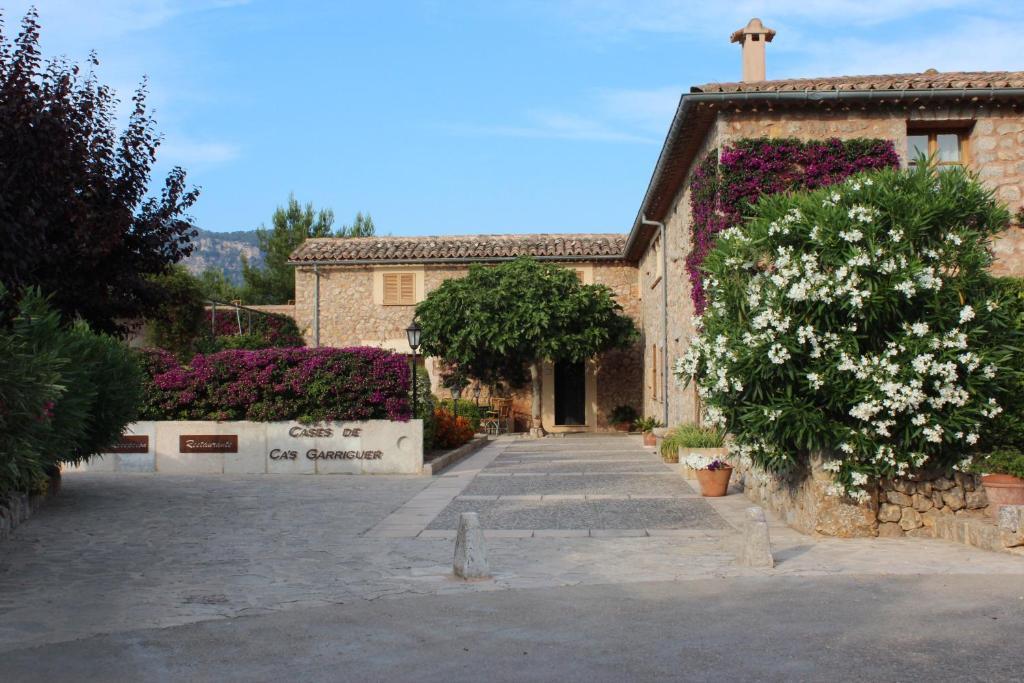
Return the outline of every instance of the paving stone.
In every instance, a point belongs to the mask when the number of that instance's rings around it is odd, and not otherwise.
[[[483,529],[589,529],[595,527],[595,510],[585,501],[560,501],[500,500],[495,502],[485,501],[467,501],[455,500],[428,527],[432,529],[448,529],[456,527],[461,512],[476,511],[479,515]]]

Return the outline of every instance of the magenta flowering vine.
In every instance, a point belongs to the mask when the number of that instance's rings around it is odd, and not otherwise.
[[[251,324],[249,314],[243,310],[241,317],[242,334],[251,337],[247,343],[255,344],[260,348],[271,348],[300,347],[305,346],[304,340],[294,320],[289,316],[274,314],[251,315]],[[214,336],[219,339],[239,337],[239,320],[233,308],[218,308],[215,319],[211,310],[206,311],[205,330],[214,327]]]
[[[691,185],[691,249],[686,259],[686,266],[691,284],[691,295],[697,315],[702,314],[707,304],[702,278],[702,264],[715,242],[715,236],[723,230],[739,224],[759,197],[769,194],[819,188],[837,183],[860,171],[899,167],[899,158],[892,141],[877,139],[826,140],[804,141],[793,139],[750,138],[740,140],[709,152],[695,170]]]
[[[179,364],[173,354],[157,349],[144,353],[147,378],[141,418],[152,420],[246,420],[260,421],[299,420],[306,422],[381,419],[405,421],[412,416],[409,395],[410,371],[406,357],[379,348],[352,347],[348,348],[279,348],[255,350],[228,350],[206,355],[198,354],[186,365]]]

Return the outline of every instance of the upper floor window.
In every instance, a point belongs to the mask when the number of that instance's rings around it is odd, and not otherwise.
[[[967,130],[945,129],[910,129],[907,136],[907,158],[909,166],[914,166],[918,158],[922,154],[930,159],[941,169],[965,164],[967,153]]]
[[[384,272],[382,276],[383,305],[394,306],[416,305],[416,272]]]

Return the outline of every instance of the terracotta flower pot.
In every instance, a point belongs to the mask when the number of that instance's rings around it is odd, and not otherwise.
[[[618,423],[614,423],[614,430],[621,432],[629,432],[631,427],[631,422],[620,422]]]
[[[989,504],[988,511],[991,516],[998,518],[1000,508],[1004,505],[1024,505],[1024,479],[1010,475],[1002,474],[989,474],[982,477],[981,482],[985,489]]]
[[[700,486],[703,497],[720,497],[726,495],[733,468],[728,465],[716,470],[708,470],[706,469],[696,470],[696,476]]]
[[[657,445],[657,439],[653,432],[644,432],[643,436],[643,440],[644,446],[653,447]]]

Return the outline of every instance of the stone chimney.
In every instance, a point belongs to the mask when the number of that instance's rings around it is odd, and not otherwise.
[[[753,18],[745,27],[734,32],[730,38],[730,42],[741,42],[742,50],[743,72],[742,81],[746,82],[766,80],[766,67],[765,44],[772,41],[776,33],[773,29],[766,28],[759,18]]]

